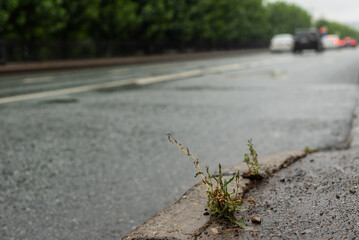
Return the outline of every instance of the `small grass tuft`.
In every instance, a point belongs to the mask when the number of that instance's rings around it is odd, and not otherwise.
[[[227,219],[233,223],[246,230],[252,230],[252,228],[248,227],[244,224],[244,220],[243,217],[239,220],[236,219],[234,215],[238,207],[242,205],[245,200],[255,205],[255,201],[252,199],[243,199],[240,195],[239,190],[240,186],[239,181],[241,176],[239,170],[235,175],[228,179],[223,179],[222,169],[221,164],[219,164],[218,175],[214,176],[215,175],[210,174],[208,165],[206,168],[206,176],[202,171],[198,159],[193,156],[189,151],[187,147],[186,149],[171,135],[167,133],[168,139],[170,142],[178,147],[178,148],[192,159],[197,170],[196,176],[200,175],[202,179],[202,182],[206,185],[207,189],[207,195],[208,199],[207,204],[211,214],[219,218],[223,218]],[[229,184],[234,181],[235,187],[231,190],[229,190]]]
[[[248,172],[244,173],[242,176],[246,178],[249,178],[253,180],[259,180],[265,177],[259,172],[258,154],[254,148],[254,147],[252,139],[249,139],[248,141],[249,153],[245,153],[243,161],[244,162],[246,163],[248,168]]]

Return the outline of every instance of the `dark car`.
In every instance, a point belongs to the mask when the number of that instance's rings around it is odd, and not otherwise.
[[[323,51],[323,44],[321,40],[321,37],[319,33],[316,29],[312,28],[308,29],[298,29],[295,31],[294,40],[294,45],[293,52],[300,52],[305,49],[313,49],[318,52]]]

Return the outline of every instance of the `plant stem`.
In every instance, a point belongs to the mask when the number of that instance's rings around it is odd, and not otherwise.
[[[208,190],[210,189],[210,187],[207,182],[207,181],[202,172],[200,167],[198,159],[193,156],[189,151],[188,149],[184,149],[184,147],[179,143],[177,141],[171,134],[167,134],[168,138],[169,141],[173,144],[180,148],[183,152],[193,159],[197,167],[198,171],[198,172],[201,176],[202,180],[206,185]]]

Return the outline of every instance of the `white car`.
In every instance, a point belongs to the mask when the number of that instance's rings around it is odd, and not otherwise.
[[[292,34],[277,34],[279,35],[275,35],[271,40],[270,45],[270,51],[272,52],[291,51],[293,51],[292,50],[294,46],[294,39]]]
[[[340,43],[340,39],[338,35],[329,35],[322,37],[322,42],[325,49],[332,49],[339,48],[341,46]]]

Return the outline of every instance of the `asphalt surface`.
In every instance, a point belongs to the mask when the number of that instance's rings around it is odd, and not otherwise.
[[[257,205],[241,206],[249,210],[237,214],[236,218],[245,217],[247,226],[253,226],[254,231],[240,231],[227,223],[219,225],[216,223],[207,230],[199,239],[350,239],[354,240],[359,238],[359,152],[359,148],[357,147],[352,150],[333,152],[316,153],[298,161],[288,168],[280,171],[273,177],[247,193],[246,197],[255,199]],[[255,224],[250,221],[252,217],[260,218],[261,224]]]
[[[197,156],[202,164],[214,169],[220,161],[224,167],[240,163],[245,152],[247,139],[252,138],[260,155],[307,147],[328,149],[345,145],[349,137],[358,95],[358,75],[359,51],[353,48],[319,54],[308,52],[301,55],[283,54],[256,54],[173,63],[101,68],[10,76],[0,78],[0,100],[8,98],[0,107],[0,239],[117,239],[127,233],[160,210],[171,204],[200,179],[195,179],[193,165],[181,152],[168,142],[165,133],[171,133]],[[72,92],[68,89],[96,84],[101,84],[89,91]],[[100,87],[105,82],[115,82],[118,87]],[[193,72],[185,77],[167,77],[183,73]],[[153,81],[142,81],[154,76]],[[41,92],[39,96],[28,95]]]

